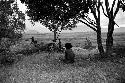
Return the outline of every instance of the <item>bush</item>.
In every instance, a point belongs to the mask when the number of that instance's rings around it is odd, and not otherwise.
[[[43,44],[43,46],[41,46],[40,50],[42,51],[55,52],[63,52],[64,48],[62,46],[61,51],[57,43],[46,43],[48,44]]]
[[[37,51],[38,49],[38,47],[34,47],[36,46],[34,44],[30,44],[30,42],[23,41],[23,42],[17,44],[10,47],[11,54],[12,53],[16,53],[29,54]]]
[[[0,64],[4,65],[4,66],[8,65],[12,65],[15,61],[15,58],[11,56],[13,55],[8,54],[2,54],[0,58]]]
[[[3,49],[8,49],[12,44],[11,40],[8,38],[2,38],[0,44],[0,48]]]
[[[24,56],[23,54],[10,54],[2,56],[1,56],[0,60],[0,64],[4,65],[5,66],[9,65],[13,65],[13,64],[18,62],[19,61],[23,60]]]

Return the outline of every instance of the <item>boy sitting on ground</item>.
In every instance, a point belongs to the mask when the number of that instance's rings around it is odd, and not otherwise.
[[[72,47],[71,43],[66,43],[65,46],[66,50],[65,51],[65,61],[68,63],[74,63],[74,59],[75,55],[71,48],[72,48]]]

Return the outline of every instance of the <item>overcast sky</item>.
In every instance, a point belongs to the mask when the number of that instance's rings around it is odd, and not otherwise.
[[[42,33],[43,31],[43,33],[50,32],[49,30],[40,24],[38,23],[35,24],[35,26],[32,25],[29,20],[26,20],[26,30],[35,30]],[[121,27],[125,27],[125,12],[121,12],[123,11],[121,9],[117,15],[115,20],[117,24]],[[81,23],[79,23],[77,27],[78,28],[73,29],[73,31],[63,31],[66,32],[74,32],[89,31],[93,31],[91,29],[87,28],[87,26]],[[103,28],[107,28],[108,23],[108,19],[102,14],[101,15],[101,25]],[[21,4],[20,0],[17,0],[18,6],[19,4],[19,8],[24,14],[26,10],[26,6],[23,4]],[[110,1],[110,6],[112,4],[112,0],[108,0]],[[118,28],[116,25],[115,28]],[[92,15],[89,16],[92,17]],[[26,18],[28,18],[27,16]]]

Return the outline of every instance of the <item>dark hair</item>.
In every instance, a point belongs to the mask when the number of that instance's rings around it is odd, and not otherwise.
[[[68,49],[72,48],[72,47],[71,43],[66,43],[65,45],[66,49]]]

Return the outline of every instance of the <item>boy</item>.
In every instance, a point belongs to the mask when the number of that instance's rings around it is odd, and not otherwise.
[[[72,50],[72,48],[71,50],[72,46],[71,43],[66,43],[65,46],[66,50],[65,51],[65,58],[66,62],[70,63],[74,63],[74,59],[75,55]]]

